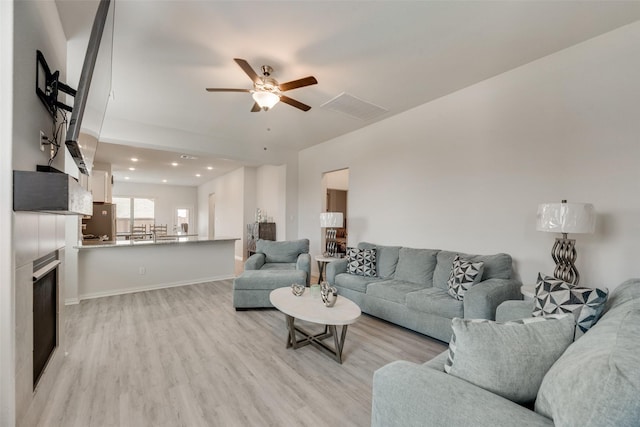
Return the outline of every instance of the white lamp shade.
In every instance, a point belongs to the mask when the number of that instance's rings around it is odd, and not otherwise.
[[[280,99],[278,95],[272,92],[264,91],[253,91],[252,96],[255,101],[261,108],[266,109],[270,109],[278,103]]]
[[[547,203],[538,205],[537,218],[537,231],[565,233],[593,233],[595,230],[595,213],[593,204],[579,203]]]
[[[343,227],[344,221],[342,212],[327,212],[320,214],[320,226],[323,228],[339,228]]]

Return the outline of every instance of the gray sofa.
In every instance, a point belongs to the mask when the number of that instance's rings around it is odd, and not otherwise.
[[[615,289],[609,297],[604,314],[594,326],[569,346],[544,376],[532,410],[444,372],[447,352],[422,365],[397,360],[377,370],[373,376],[372,427],[448,426],[494,427],[499,426],[539,426],[628,427],[640,425],[640,278],[625,282]],[[507,311],[514,315],[525,313],[531,316],[531,302],[511,302]]]
[[[522,298],[520,291],[521,283],[513,277],[512,260],[508,254],[481,256],[434,249],[417,249],[395,246],[385,246],[362,242],[358,245],[359,249],[376,249],[377,263],[377,277],[365,277],[347,273],[347,260],[343,259],[329,263],[326,268],[327,281],[338,289],[339,293],[355,302],[364,312],[438,339],[448,342],[452,334],[451,321],[453,317],[494,319],[497,305],[506,300]],[[463,302],[456,300],[447,293],[447,283],[456,254],[474,262],[481,261],[485,262],[482,281],[466,292]]]
[[[292,241],[272,241],[259,239],[256,243],[256,252],[245,261],[244,272],[235,279],[233,285],[233,306],[238,309],[273,307],[269,299],[270,292],[277,288],[288,286],[294,283],[308,286],[310,281],[310,274],[311,262],[309,253],[309,239],[303,239]]]

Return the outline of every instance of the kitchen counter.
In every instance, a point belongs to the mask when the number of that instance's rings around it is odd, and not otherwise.
[[[151,239],[135,240],[119,240],[115,242],[105,242],[97,240],[84,240],[81,245],[74,246],[74,248],[83,250],[86,249],[95,249],[121,247],[143,246],[156,245],[179,244],[185,244],[202,243],[215,242],[234,241],[239,240],[239,238],[229,237],[220,237],[212,239],[198,237],[197,235],[171,235],[167,236],[163,236],[155,240]]]
[[[77,300],[129,293],[233,278],[235,273],[235,245],[241,244],[240,239],[231,237],[221,237],[213,239],[200,238],[196,236],[179,236],[169,239],[120,241],[100,244],[99,242],[73,247],[78,250],[78,287]]]

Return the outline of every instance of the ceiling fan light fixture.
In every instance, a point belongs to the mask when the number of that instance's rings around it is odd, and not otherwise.
[[[267,91],[253,91],[252,96],[256,103],[265,111],[267,111],[272,108],[280,101],[280,97],[276,93]]]

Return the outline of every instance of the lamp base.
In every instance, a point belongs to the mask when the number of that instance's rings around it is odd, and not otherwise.
[[[576,267],[575,266],[575,262],[577,258],[577,253],[575,247],[575,239],[568,239],[565,233],[562,238],[556,238],[551,254],[556,266],[554,273],[554,277],[574,285],[578,285],[580,276]]]

